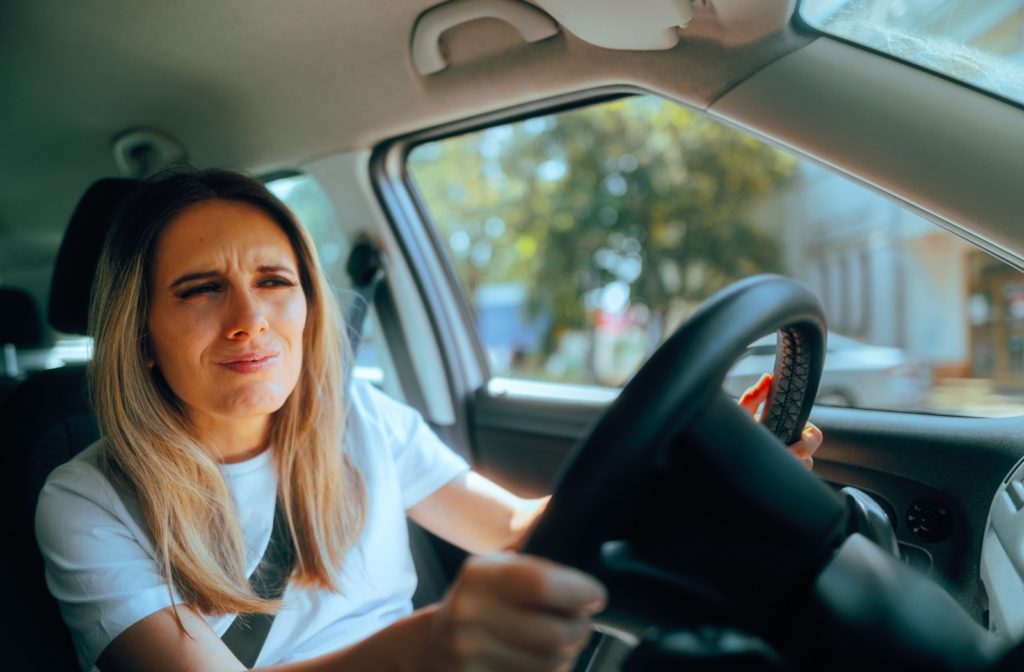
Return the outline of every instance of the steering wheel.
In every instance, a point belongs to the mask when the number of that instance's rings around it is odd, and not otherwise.
[[[609,586],[610,603],[602,618],[608,626],[636,634],[652,625],[719,622],[743,626],[756,633],[776,628],[778,615],[797,589],[810,584],[846,535],[847,510],[839,497],[784,449],[798,439],[817,393],[825,352],[825,319],[818,298],[801,284],[778,275],[760,275],[735,283],[712,297],[653,354],[574,451],[558,480],[551,503],[522,550],[594,573]],[[772,386],[759,425],[721,390],[726,373],[752,340],[777,331],[777,354]]]

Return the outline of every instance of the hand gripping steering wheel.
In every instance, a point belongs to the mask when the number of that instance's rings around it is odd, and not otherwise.
[[[818,298],[801,284],[780,276],[766,275],[742,280],[713,296],[656,351],[626,386],[567,461],[550,504],[523,550],[595,573],[609,585],[610,604],[602,618],[612,627],[636,633],[650,625],[715,622],[737,624],[758,633],[781,627],[777,617],[796,592],[810,584],[844,537],[847,512],[841,500],[784,449],[799,438],[817,393],[825,352],[825,320]],[[751,342],[773,332],[779,333],[773,383],[759,425],[721,390],[725,375]]]

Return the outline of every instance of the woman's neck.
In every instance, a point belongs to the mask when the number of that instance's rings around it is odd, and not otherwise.
[[[250,449],[231,453],[228,457],[222,454],[220,461],[223,464],[232,464],[246,461],[255,457],[261,454],[267,449],[268,446],[265,442]]]
[[[253,458],[267,449],[269,437],[270,415],[251,418],[215,418],[193,415],[191,419],[201,436],[213,446],[221,463],[228,464],[240,462]]]

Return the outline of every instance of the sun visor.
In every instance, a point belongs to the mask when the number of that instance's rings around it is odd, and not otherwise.
[[[691,0],[648,0],[644,2],[623,2],[619,0],[537,0],[537,4],[544,8],[567,30],[588,43],[604,48],[622,50],[666,50],[675,47],[680,38],[679,29],[687,27],[695,16]]]

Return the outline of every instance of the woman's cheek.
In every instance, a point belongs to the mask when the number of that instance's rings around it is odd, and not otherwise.
[[[289,301],[285,307],[283,319],[287,326],[288,333],[290,340],[297,338],[300,345],[307,318],[307,309],[305,297],[302,292],[298,292],[298,298]]]

